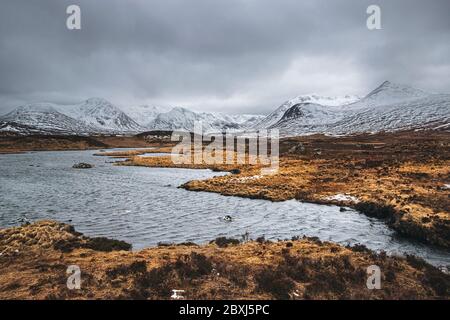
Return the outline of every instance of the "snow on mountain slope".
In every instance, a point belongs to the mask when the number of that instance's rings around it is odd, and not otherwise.
[[[335,107],[325,106],[313,103],[300,103],[293,106],[286,111],[278,122],[268,128],[273,129],[277,129],[280,131],[280,135],[284,136],[289,135],[305,135],[313,133],[325,132],[328,127],[326,127],[344,117],[344,113],[336,108]]]
[[[149,128],[149,127],[152,122],[159,114],[167,112],[167,110],[161,107],[155,106],[143,105],[139,106],[126,107],[126,114],[132,118],[136,122],[141,126],[145,128]]]
[[[253,127],[254,125],[262,120],[267,116],[263,115],[241,114],[233,114],[215,113],[211,113],[217,120],[225,122],[237,124],[238,125],[240,129],[245,129]]]
[[[92,98],[79,104],[66,106],[47,103],[28,104],[20,107],[0,118],[0,131],[7,131],[22,134],[38,133],[51,134],[130,133],[134,133],[150,130],[183,130],[192,131],[196,121],[202,122],[204,132],[211,133],[226,130],[243,131],[272,128],[280,129],[280,136],[291,136],[317,133],[334,134],[350,134],[358,132],[366,132],[389,131],[409,129],[440,128],[440,130],[448,130],[450,121],[450,94],[430,94],[418,89],[386,81],[362,99],[352,96],[346,96],[341,98],[323,97],[316,95],[299,96],[286,102],[268,116],[252,115],[229,115],[221,113],[194,112],[180,107],[174,108],[168,112],[156,107],[134,107],[127,109],[131,117],[104,99]]]
[[[200,120],[197,114],[187,109],[179,107],[176,107],[168,112],[159,114],[154,120],[150,122],[149,127],[154,130],[185,130],[192,131],[194,124],[194,122]]]
[[[56,105],[48,103],[38,103],[36,104],[30,104],[19,107],[7,114],[1,117],[2,125],[0,130],[16,132],[22,134],[36,133],[49,134],[86,134],[93,131],[95,129],[68,116],[61,113],[56,109]]]
[[[80,134],[103,133],[113,133],[136,132],[143,131],[143,128],[123,112],[104,99],[96,98],[91,98],[79,104],[73,105],[60,105],[48,103],[38,103],[21,106],[4,116],[0,118],[3,123],[1,130],[15,132],[22,134],[39,133],[52,134]]]
[[[247,119],[243,122],[241,123],[241,127],[244,129],[251,129],[253,128],[265,118],[267,117],[264,115],[247,115]]]
[[[79,121],[97,129],[97,131],[104,132],[117,132],[121,133],[126,132],[136,132],[143,131],[143,128],[135,121],[121,110],[113,105],[105,99],[97,98],[91,98],[79,104],[67,106],[58,106],[59,111]]]
[[[263,129],[268,128],[274,125],[279,121],[280,121],[286,111],[293,106],[304,103],[312,103],[317,105],[330,106],[340,106],[352,103],[358,100],[360,97],[347,95],[342,97],[326,97],[313,94],[311,95],[304,95],[298,96],[292,99],[285,102],[273,112],[267,116],[261,121],[256,124],[253,128],[259,129]]]
[[[379,106],[375,109],[368,109],[348,116],[334,124],[326,131],[336,134],[347,134],[363,132],[394,131],[412,129],[436,129],[439,127],[444,127],[450,125],[450,94],[433,94],[415,100],[407,99],[409,100]]]
[[[398,102],[402,102],[409,101],[426,97],[431,94],[421,90],[405,85],[396,84],[389,81],[384,81],[383,83],[363,98],[353,103],[347,105],[342,109],[349,110],[357,110],[365,108],[372,108],[378,106],[392,104]]]
[[[21,135],[40,134],[45,134],[45,131],[40,130],[36,128],[21,124],[13,122],[3,121],[0,120],[0,133],[15,134]]]
[[[396,84],[386,81],[362,99],[354,103],[341,106],[333,107],[310,103],[303,103],[297,104],[287,109],[279,121],[270,127],[279,129],[282,136],[304,135],[317,133],[336,134],[348,134],[366,132],[391,131],[410,129],[418,129],[444,127],[449,123],[450,113],[450,95],[440,94],[429,94],[421,90]]]
[[[215,132],[220,132],[224,130],[238,130],[245,129],[252,125],[255,121],[259,121],[263,116],[253,115],[229,115],[221,113],[202,113],[194,112],[185,108],[180,107],[176,107],[168,112],[159,114],[149,125],[149,128],[156,130],[183,130],[192,131],[194,127],[194,122],[202,122],[203,131],[208,133]]]
[[[0,131],[8,131],[22,134],[39,133],[60,133],[75,134],[98,133],[135,133],[147,130],[193,130],[193,126],[196,121],[201,121],[203,125],[203,130],[207,132],[219,132],[226,129],[239,130],[245,129],[251,126],[256,122],[261,120],[263,116],[253,115],[228,115],[221,113],[197,113],[184,108],[174,108],[166,113],[163,108],[142,106],[126,108],[131,117],[104,99],[98,98],[91,98],[81,103],[72,105],[59,105],[47,103],[38,103],[20,107],[0,119],[2,121]]]
[[[303,124],[323,124],[335,122],[338,118],[343,117],[343,113],[335,108],[314,103],[308,103],[300,103],[293,106],[286,111],[282,117],[273,127],[279,126],[286,122],[300,119]]]
[[[149,127],[154,130],[180,130],[193,131],[195,122],[202,122],[202,129],[207,132],[219,130],[219,131],[228,126],[233,126],[233,124],[227,123],[223,119],[219,119],[212,114],[208,113],[197,113],[182,107],[176,107],[168,112],[160,114],[150,123]]]

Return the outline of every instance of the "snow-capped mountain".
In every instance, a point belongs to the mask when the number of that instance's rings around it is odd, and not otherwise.
[[[145,130],[141,126],[122,111],[104,99],[96,98],[91,98],[81,103],[73,105],[60,105],[49,103],[38,103],[21,106],[0,118],[0,131],[8,131],[20,134],[79,134],[83,135],[97,133],[115,133],[138,132]]]
[[[353,103],[347,105],[345,109],[350,110],[354,110],[366,108],[371,108],[382,105],[386,105],[393,104],[399,102],[403,102],[410,101],[418,99],[423,98],[430,95],[430,93],[405,85],[396,84],[389,81],[384,81],[383,83],[363,98]]]
[[[265,118],[267,117],[264,115],[247,115],[246,120],[243,122],[242,122],[241,126],[246,129],[251,129],[253,128]]]
[[[47,134],[74,134],[113,133],[136,133],[148,130],[181,130],[192,131],[195,121],[201,121],[204,132],[219,132],[226,129],[236,130],[243,130],[251,127],[264,117],[259,115],[229,115],[221,113],[202,113],[194,112],[185,108],[177,107],[172,109],[168,112],[160,107],[152,107],[144,106],[127,108],[127,114],[106,100],[99,98],[91,98],[81,103],[69,105],[61,105],[46,103],[37,103],[19,107],[5,116],[0,118],[0,131],[8,131],[23,134],[34,134],[38,133]]]
[[[0,118],[0,130],[22,134],[57,134],[136,133],[151,130],[179,130],[192,131],[196,122],[202,122],[203,132],[210,133],[231,130],[238,132],[247,132],[261,129],[278,128],[281,136],[292,136],[318,133],[331,134],[345,134],[412,129],[439,128],[444,131],[450,129],[450,94],[431,94],[418,89],[386,81],[360,100],[356,96],[333,97],[324,97],[316,95],[303,95],[287,101],[268,116],[254,115],[231,115],[219,113],[196,112],[177,106],[166,113],[164,108],[143,106],[127,108],[127,114],[104,99],[92,98],[78,104],[70,105],[59,105],[48,103],[29,104],[19,107]]]
[[[413,129],[435,129],[447,127],[450,123],[450,94],[431,94],[422,98],[412,100],[400,101],[390,104],[379,105],[375,108],[368,108],[349,115],[343,119],[335,123],[326,131],[336,134],[347,134],[365,132],[394,131]]]
[[[314,94],[309,95],[304,95],[298,96],[292,99],[285,102],[273,112],[267,116],[259,122],[254,125],[254,128],[258,129],[262,129],[269,128],[274,125],[281,120],[286,111],[290,108],[296,105],[306,103],[311,103],[316,105],[329,106],[340,106],[352,103],[360,99],[358,96],[352,96],[348,95],[341,97],[331,97],[321,96]]]
[[[251,128],[257,123],[258,123],[266,117],[265,115],[242,114],[235,114],[215,113],[211,113],[218,121],[222,121],[226,123],[230,123],[235,124],[240,128],[238,129],[247,129]]]
[[[450,115],[450,95],[440,94],[432,94],[407,86],[403,86],[386,81],[363,98],[355,102],[338,106],[327,106],[315,103],[298,103],[286,109],[280,119],[269,127],[279,129],[282,136],[311,134],[315,133],[338,134],[347,134],[367,132],[389,131],[443,127],[448,126]]]
[[[60,112],[65,114],[70,117],[97,129],[97,131],[104,132],[138,132],[144,129],[135,121],[121,110],[106,100],[101,98],[91,98],[81,103],[74,105],[59,106],[57,107]]]
[[[155,106],[142,105],[138,106],[127,107],[126,110],[127,115],[131,117],[135,121],[142,127],[149,128],[152,122],[159,114],[167,112],[167,110],[161,107]]]
[[[221,113],[209,113],[201,112],[203,113],[194,112],[185,108],[180,107],[176,107],[168,112],[159,114],[148,126],[149,129],[158,130],[182,130],[193,131],[195,122],[202,122],[202,130],[209,133],[214,132],[220,132],[224,130],[243,130],[251,127],[256,122],[260,120],[263,116],[259,115],[229,115]]]
[[[94,131],[94,128],[82,122],[76,120],[62,113],[58,112],[56,105],[48,103],[39,103],[21,106],[0,118],[1,123],[0,128],[1,131],[9,131],[21,134],[41,133],[44,134],[86,134]]]
[[[306,124],[322,124],[331,123],[335,121],[340,117],[345,115],[336,108],[332,108],[328,106],[324,106],[319,104],[306,102],[308,103],[300,103],[296,104],[290,108],[284,113],[282,117],[274,126],[279,126],[283,123],[289,121],[300,119]]]

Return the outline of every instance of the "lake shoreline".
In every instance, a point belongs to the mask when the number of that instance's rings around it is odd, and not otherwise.
[[[333,205],[353,208],[369,216],[383,220],[390,227],[401,235],[450,250],[450,189],[444,187],[450,178],[450,133],[412,133],[381,134],[350,137],[300,137],[281,140],[280,173],[264,177],[259,175],[261,167],[257,166],[230,164],[174,164],[168,156],[158,157],[138,157],[140,152],[105,153],[101,155],[121,156],[128,159],[116,165],[173,168],[210,169],[214,171],[238,171],[239,173],[210,179],[189,181],[180,186],[186,190],[218,193],[222,195],[274,201],[283,201],[293,199],[311,203]],[[158,153],[165,149],[154,148],[151,152]]]

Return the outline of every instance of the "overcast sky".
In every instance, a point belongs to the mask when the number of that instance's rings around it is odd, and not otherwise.
[[[84,1],[76,0],[0,0],[0,114],[20,104],[41,101],[63,103],[79,102],[90,97],[103,97],[125,110],[128,105],[184,106],[200,111],[220,111],[232,113],[268,113],[288,99],[301,94],[315,93],[325,95],[365,94],[385,80],[407,84],[431,91],[450,93],[450,0],[415,1],[343,0],[285,0],[88,0]],[[382,30],[369,31],[366,26],[366,10],[369,4],[379,4],[382,11]],[[81,6],[81,30],[72,31],[66,28],[66,7],[72,3]]]

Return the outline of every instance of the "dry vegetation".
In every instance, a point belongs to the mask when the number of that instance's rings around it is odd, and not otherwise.
[[[416,133],[406,133],[368,135],[336,138],[321,136],[315,136],[284,139],[280,142],[280,170],[274,175],[260,176],[260,166],[239,165],[173,164],[170,157],[136,157],[129,153],[130,159],[121,164],[155,167],[209,168],[215,170],[231,171],[236,174],[199,181],[191,181],[182,186],[188,190],[216,192],[225,195],[267,199],[273,201],[296,199],[310,202],[351,206],[368,215],[385,219],[388,224],[400,233],[430,243],[450,248],[450,190],[447,186],[450,182],[450,134],[434,132]],[[346,195],[346,198],[336,199],[332,197],[340,194]],[[157,148],[152,152],[159,152]]]
[[[102,152],[94,154],[96,156],[105,156],[117,158],[127,158],[145,154],[152,153],[170,153],[173,147],[165,145],[163,146],[155,146],[151,148],[147,149],[132,150],[122,151],[116,151],[108,152],[104,150]]]
[[[214,162],[215,153],[210,154],[206,153],[202,156],[201,162],[194,159],[195,155],[194,148],[192,148],[190,154],[186,156],[187,161],[183,163],[174,163],[171,153],[173,149],[173,145],[164,144],[164,146],[156,147],[152,149],[132,150],[117,152],[103,152],[95,154],[97,156],[105,156],[119,158],[129,158],[125,161],[117,162],[116,165],[129,166],[142,166],[149,167],[172,168],[199,169],[210,169],[214,171],[225,171],[237,174],[244,170],[247,174],[260,172],[260,169],[265,166],[258,165],[238,164],[237,153],[233,151],[233,163],[229,164],[225,161],[227,154],[223,152],[221,160]],[[147,153],[167,153],[167,155],[161,156],[141,156]],[[245,159],[248,163],[248,154]]]
[[[144,139],[144,138],[136,136],[94,136],[90,137],[84,136],[67,136],[45,135],[18,136],[14,135],[0,135],[0,154],[15,153],[30,151],[50,151],[73,150],[105,149],[110,148],[141,148],[157,146],[161,146],[161,141]]]
[[[0,230],[0,299],[169,299],[173,289],[185,290],[184,296],[189,299],[409,299],[450,299],[450,276],[414,257],[400,258],[377,254],[361,246],[345,247],[311,238],[296,239],[271,243],[262,239],[241,244],[223,238],[204,246],[192,244],[173,245],[151,248],[136,252],[126,251],[130,248],[123,242],[101,238],[87,238],[76,232],[71,226],[50,221],[42,221],[30,225]],[[370,290],[366,288],[367,267],[374,264],[380,266],[382,273],[380,290]],[[68,276],[66,272],[68,265],[78,265],[81,270],[81,290],[69,290],[66,285]]]

